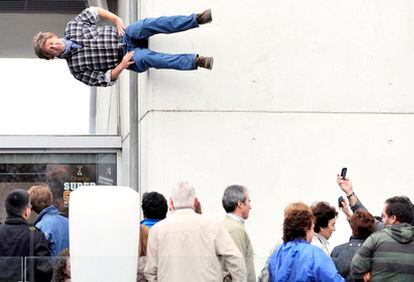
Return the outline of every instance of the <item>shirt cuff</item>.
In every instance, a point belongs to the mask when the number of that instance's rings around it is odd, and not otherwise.
[[[96,8],[97,7],[92,6],[91,5],[88,9],[96,19],[96,21],[99,21],[100,19],[99,13],[98,12]]]
[[[114,85],[116,80],[114,81],[111,80],[111,76],[112,70],[108,70],[105,74],[105,82],[106,82],[108,86]]]
[[[361,209],[362,210],[366,210],[365,206],[358,200],[355,204],[356,205],[351,206],[350,204],[350,207],[352,211],[353,212],[355,213],[356,211]]]

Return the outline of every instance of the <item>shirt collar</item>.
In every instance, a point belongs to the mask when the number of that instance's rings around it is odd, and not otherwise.
[[[239,216],[233,213],[229,213],[226,215],[233,219],[243,224],[244,224],[244,220]]]
[[[34,222],[34,226],[35,225],[42,219],[45,214],[55,215],[59,215],[59,211],[57,209],[54,205],[50,205],[42,210],[38,215]]]
[[[62,54],[57,57],[65,59],[71,57],[76,51],[82,47],[82,46],[70,40],[68,40],[64,38],[60,38],[64,44],[64,50]]]
[[[11,215],[7,217],[5,221],[6,224],[17,225],[22,225],[20,224],[28,225],[27,221],[21,216]]]
[[[322,245],[327,246],[329,245],[329,241],[324,237],[318,233],[314,233],[314,236],[319,240]]]
[[[149,228],[150,228],[158,222],[161,220],[159,219],[145,219],[141,221],[140,224],[142,224],[148,227]]]
[[[179,214],[177,215],[186,214],[191,214],[195,213],[194,209],[192,208],[175,208],[175,210],[171,213],[174,214]]]

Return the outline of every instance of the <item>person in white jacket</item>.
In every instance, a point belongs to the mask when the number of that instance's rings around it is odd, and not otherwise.
[[[181,182],[173,191],[170,203],[171,215],[151,228],[149,235],[147,249],[147,262],[144,272],[145,276],[148,281],[170,282],[175,281],[222,281],[223,277],[222,263],[230,274],[233,281],[246,281],[246,269],[244,260],[240,252],[222,223],[199,214],[195,212],[198,202],[194,188],[186,182]]]

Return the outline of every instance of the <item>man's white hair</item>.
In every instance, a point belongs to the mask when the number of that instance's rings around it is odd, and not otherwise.
[[[174,206],[174,208],[194,208],[194,203],[196,196],[195,190],[193,186],[187,182],[183,181],[177,184],[174,188],[172,192],[172,196],[171,196]]]

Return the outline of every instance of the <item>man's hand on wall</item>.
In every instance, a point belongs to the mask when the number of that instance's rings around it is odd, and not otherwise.
[[[118,35],[123,36],[125,33],[125,25],[122,19],[118,17],[115,22],[116,23],[114,23],[117,29],[118,33]]]

